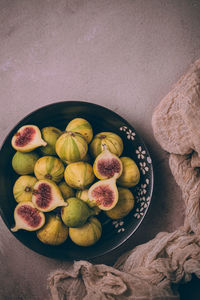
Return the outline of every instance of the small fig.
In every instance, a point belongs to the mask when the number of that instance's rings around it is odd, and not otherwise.
[[[11,227],[11,231],[15,232],[19,230],[19,229],[23,229],[29,231],[34,231],[39,229],[43,226],[45,222],[45,218],[44,214],[35,208],[33,203],[31,202],[20,202],[16,207],[14,211],[15,226],[12,229]]]
[[[52,180],[56,182],[60,182],[62,180],[64,172],[64,166],[60,159],[57,158],[52,156],[44,156],[40,158],[39,158],[36,163],[34,167],[34,172],[37,179],[48,179]]]
[[[81,134],[85,139],[88,142],[86,143],[90,143],[93,137],[93,131],[91,126],[89,122],[86,120],[82,118],[76,118],[72,120],[71,120],[67,126],[66,129],[66,131],[77,132]]]
[[[117,180],[117,182],[120,186],[129,188],[134,186],[137,185],[140,179],[140,172],[135,162],[131,158],[127,157],[121,157],[120,159],[122,163],[123,167],[123,170],[121,175]]]
[[[34,186],[32,200],[33,203],[37,209],[44,212],[48,212],[53,210],[57,207],[62,206],[66,206],[68,205],[64,200],[58,187],[53,181],[45,179],[41,180],[39,180]]]
[[[56,152],[60,159],[68,163],[80,161],[86,156],[88,148],[88,145],[86,141],[82,135],[78,133],[74,132],[65,132],[60,136],[56,142],[56,147],[55,145]]]
[[[71,187],[66,184],[66,182],[61,182],[58,186],[61,192],[64,199],[65,200],[71,197],[74,197],[74,191]]]
[[[26,153],[24,153],[17,151],[14,155],[12,159],[12,166],[15,172],[20,175],[24,175],[33,174],[34,172],[34,168],[35,164],[39,157],[36,153],[32,152]]]
[[[101,209],[104,210],[109,210],[113,208],[117,203],[118,199],[118,192],[116,184],[116,180],[113,176],[112,178],[104,180],[101,180],[95,183],[89,188],[88,195],[90,201],[95,201],[97,206]]]
[[[123,142],[121,138],[116,134],[111,132],[101,132],[96,135],[90,145],[90,153],[91,153],[93,157],[97,157],[104,149],[104,146],[102,145],[106,145],[109,151],[117,156],[121,156],[121,155],[123,151]]]
[[[25,176],[20,176],[16,181],[13,187],[13,194],[15,199],[18,203],[23,201],[27,202],[32,200],[32,196],[33,188],[37,180],[36,178],[32,176],[24,175]]]
[[[102,232],[102,228],[101,224],[97,218],[93,217],[92,217],[88,219],[88,220],[84,225],[78,228],[69,228],[69,235],[72,241],[76,244],[80,246],[86,246],[84,247],[90,246],[94,244],[100,239]]]
[[[18,130],[13,137],[11,141],[11,143],[14,149],[19,151],[22,152],[29,152],[40,146],[45,146],[48,144],[42,139],[40,130],[37,126],[33,125],[25,125],[18,129]]]
[[[121,175],[122,171],[122,163],[120,159],[114,154],[109,151],[106,145],[102,145],[104,146],[104,150],[97,156],[94,162],[93,168],[95,176],[99,179],[108,179],[114,176],[117,178]]]
[[[131,210],[133,209],[135,201],[134,202],[134,197],[132,193],[129,189],[125,188],[120,188],[119,186],[118,190],[119,194],[119,198],[117,203],[115,207],[108,211],[106,211],[106,214],[109,218],[114,219],[119,219],[124,217],[128,215]]]
[[[92,210],[88,207],[88,205],[78,198],[72,197],[73,198],[68,198],[66,201],[68,205],[65,207],[61,208],[61,216],[62,220],[66,226],[71,227],[78,227],[83,225],[90,216],[94,214]]]
[[[78,198],[85,202],[94,212],[96,216],[97,215],[101,212],[99,211],[101,211],[99,207],[98,208],[95,201],[93,201],[93,202],[89,200],[88,193],[88,189],[84,190],[80,190],[76,192],[76,198]]]
[[[62,131],[54,127],[48,126],[50,127],[46,127],[41,130],[42,136],[45,142],[47,142],[47,145],[42,147],[41,148],[41,152],[45,155],[56,155],[55,146],[57,140],[62,133]]]
[[[59,245],[65,242],[68,236],[68,229],[62,222],[58,215],[49,214],[48,216],[47,214],[45,225],[36,233],[39,240],[45,244],[52,245]]]
[[[95,177],[94,176],[93,169],[91,165],[85,162],[75,162],[77,163],[72,163],[67,166],[64,173],[64,177],[67,184],[73,188],[80,189],[84,189],[88,187],[94,180]]]

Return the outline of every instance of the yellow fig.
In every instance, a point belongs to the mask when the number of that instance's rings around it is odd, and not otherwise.
[[[32,200],[32,196],[33,188],[37,180],[36,178],[32,176],[24,175],[25,176],[20,176],[16,181],[13,187],[13,194],[15,199],[18,203],[24,201],[30,201]]]
[[[42,243],[52,245],[59,245],[65,242],[68,236],[68,230],[67,226],[64,225],[58,215],[49,214],[48,216],[47,214],[45,225],[39,230],[36,232],[38,238]]]
[[[77,163],[72,163],[67,166],[64,173],[64,177],[66,182],[70,187],[78,189],[85,189],[93,182],[95,177],[94,176],[93,169],[91,165],[85,162],[75,162]]]
[[[84,225],[78,228],[69,228],[69,235],[72,241],[76,244],[80,246],[86,246],[84,247],[90,246],[94,244],[100,239],[102,232],[102,228],[101,224],[97,218],[93,217],[91,217]]]
[[[93,137],[93,132],[92,127],[88,121],[82,118],[76,118],[72,120],[71,120],[67,126],[65,130],[67,131],[76,132],[80,133],[85,139],[88,142],[86,143],[90,143]]]
[[[120,159],[122,163],[123,167],[123,170],[121,176],[117,179],[117,183],[121,186],[124,187],[129,187],[127,188],[133,187],[139,183],[140,177],[140,172],[135,162],[135,161],[128,157],[121,157]]]
[[[119,194],[119,198],[117,203],[115,207],[110,210],[106,211],[106,215],[110,218],[113,219],[119,219],[124,217],[128,215],[131,210],[133,209],[135,201],[134,202],[134,197],[132,193],[129,189],[125,188],[120,188],[119,186],[118,190]]]

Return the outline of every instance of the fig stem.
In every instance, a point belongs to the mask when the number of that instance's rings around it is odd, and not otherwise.
[[[30,192],[31,191],[31,187],[27,186],[26,187],[24,190],[26,192]]]
[[[47,145],[47,141],[46,143],[45,141],[41,139],[41,146],[46,146]]]
[[[19,228],[15,225],[12,229],[11,227],[11,231],[13,232],[17,232]]]

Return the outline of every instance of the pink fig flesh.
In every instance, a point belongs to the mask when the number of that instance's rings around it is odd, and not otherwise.
[[[37,209],[32,207],[28,205],[21,205],[17,210],[17,214],[22,217],[25,222],[30,226],[34,228],[38,227],[42,219],[40,215],[38,210]]]
[[[98,206],[103,205],[104,207],[108,207],[112,206],[114,199],[115,196],[113,191],[107,183],[107,185],[103,185],[103,184],[95,188],[92,192],[92,197],[95,199],[96,203]]]
[[[21,131],[16,133],[17,139],[16,137],[15,144],[16,146],[21,147],[26,146],[33,138],[36,133],[36,130],[34,128],[30,127],[27,127],[25,128]]]
[[[51,188],[48,184],[44,183],[42,183],[38,186],[37,190],[34,190],[33,193],[36,197],[36,203],[39,208],[46,209],[49,205],[52,200]]]
[[[98,171],[101,175],[106,177],[109,178],[113,177],[115,174],[120,172],[121,168],[120,162],[116,159],[115,158],[109,159],[102,158],[104,159],[100,159],[97,163],[97,167]]]

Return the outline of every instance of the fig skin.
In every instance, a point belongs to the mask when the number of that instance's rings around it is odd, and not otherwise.
[[[104,149],[104,145],[106,145],[109,151],[119,157],[122,154],[123,150],[123,142],[121,138],[117,134],[110,132],[103,132],[96,134],[90,145],[90,152],[91,154],[94,158],[98,156]]]
[[[35,153],[34,152],[24,153],[17,151],[14,155],[12,159],[12,166],[15,172],[20,175],[24,175],[33,174],[34,172],[34,167],[36,162],[39,158],[39,156]]]
[[[47,142],[47,145],[42,147],[40,149],[43,155],[56,155],[55,146],[57,140],[62,133],[62,131],[55,127],[49,126],[50,127],[45,127],[41,130],[42,136],[45,142]]]
[[[93,137],[93,131],[92,127],[88,121],[82,118],[76,118],[72,120],[68,123],[68,124],[65,130],[67,131],[76,132],[80,133],[85,139],[89,145]]]
[[[61,192],[56,183],[51,180],[44,179],[36,182],[33,189],[32,202],[36,208],[40,211],[44,212],[48,212],[53,210],[58,207],[62,206],[66,206],[68,205],[64,200],[62,196]],[[47,202],[46,205],[43,202],[44,199]]]
[[[80,191],[82,190],[80,190],[76,192],[76,198],[78,198],[85,202],[94,212],[95,215],[98,215],[101,211],[101,209],[100,208],[96,206],[96,202],[93,201],[93,202],[89,200],[88,193],[88,189],[84,190]]]
[[[64,199],[65,200],[67,199],[75,196],[74,190],[63,181],[64,182],[59,183],[59,185],[58,186],[61,192]]]
[[[73,198],[68,198],[66,201],[68,205],[65,207],[61,208],[61,216],[62,220],[66,226],[71,227],[79,227],[83,225],[91,215],[95,214],[94,213],[88,206],[88,205],[78,198],[72,197]]]
[[[40,130],[37,126],[33,125],[25,125],[18,129],[18,130],[12,138],[11,143],[13,148],[18,151],[23,152],[30,152],[37,148],[41,146],[45,146],[48,144],[42,139]],[[23,135],[24,133],[27,138],[27,141],[23,141]],[[17,145],[17,141],[21,138],[21,144]],[[26,130],[29,130],[30,132],[26,134],[25,133]]]
[[[34,167],[34,173],[38,180],[45,179],[49,179],[55,181],[56,183],[61,181],[63,177],[64,171],[65,169],[63,164],[60,159],[57,158],[52,156],[44,156],[40,158],[39,158],[36,163]]]
[[[64,173],[64,177],[67,184],[71,187],[77,189],[81,189],[81,190],[85,189],[90,185],[91,185],[95,178],[94,176],[93,169],[91,165],[85,162],[75,162],[77,163],[72,163],[67,166]]]
[[[122,164],[121,160],[114,154],[110,152],[106,145],[103,145],[104,149],[96,158],[94,162],[93,167],[94,173],[97,178],[102,180],[107,179],[108,179],[114,176],[116,179],[121,176],[123,167]]]
[[[113,178],[98,181],[92,185],[89,189],[88,194],[89,200],[96,203],[96,204],[101,210],[105,210],[106,211],[111,209],[117,204],[118,200],[118,190],[116,184],[116,180],[113,176]]]
[[[81,161],[86,155],[88,150],[88,145],[86,141],[82,135],[78,133],[74,132],[65,132],[60,136],[56,142],[56,147],[55,145],[56,152],[60,159],[64,161],[68,164],[69,163]]]
[[[39,230],[38,230],[36,234],[38,239],[43,243],[45,244],[52,245],[56,246],[62,244],[67,240],[68,234],[68,229],[62,222],[58,215],[49,214],[48,216],[47,214],[45,225]]]
[[[129,188],[132,187],[133,187],[139,183],[140,179],[140,172],[134,160],[129,157],[121,157],[120,159],[122,163],[123,167],[123,170],[121,175],[117,180],[117,182],[120,186]]]
[[[25,202],[30,201],[32,200],[32,196],[33,188],[37,180],[35,177],[26,175],[22,175],[24,176],[20,176],[16,181],[13,187],[13,194],[15,199],[18,203],[21,202]]]
[[[78,228],[69,228],[69,235],[72,241],[77,245],[86,247],[91,246],[97,242],[101,237],[102,233],[102,228],[101,224],[97,218],[93,217],[91,217],[84,225]]]
[[[134,207],[135,202],[134,197],[132,193],[129,189],[125,188],[120,188],[119,186],[118,190],[119,194],[119,198],[117,203],[115,207],[108,211],[106,211],[106,215],[110,218],[116,220],[116,219],[120,219],[128,215],[130,212]]]
[[[15,226],[12,228],[11,229],[12,232],[15,232],[21,229],[23,229],[29,231],[35,231],[39,229],[44,225],[45,221],[45,217],[43,213],[36,209],[33,203],[29,201],[27,202],[19,202],[14,211]],[[37,220],[36,220],[38,224],[37,226],[33,226],[26,221],[26,216],[28,220],[29,216],[30,216],[30,222],[34,221],[33,220],[33,211]],[[25,209],[27,210],[27,208],[30,208],[31,213],[27,212],[25,214],[27,215],[24,217],[19,215],[19,210],[22,209],[22,210]]]

